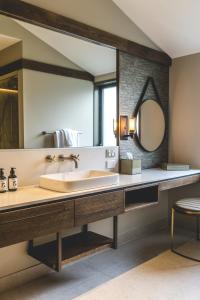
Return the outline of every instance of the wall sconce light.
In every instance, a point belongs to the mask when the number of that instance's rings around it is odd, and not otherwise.
[[[121,115],[120,118],[120,139],[123,140],[128,140],[129,137],[133,138],[133,137],[135,133],[135,118],[127,118],[129,117],[125,115]]]
[[[136,119],[134,118],[129,118],[129,134],[133,139],[133,135],[135,134],[136,127],[135,123]]]

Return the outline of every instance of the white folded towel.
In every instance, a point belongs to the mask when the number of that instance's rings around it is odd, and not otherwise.
[[[61,130],[56,130],[54,133],[54,144],[55,148],[61,148],[65,147],[64,143],[65,139],[64,136],[64,132]]]
[[[75,130],[68,128],[67,129],[63,129],[65,139],[65,143],[69,146],[67,147],[77,147],[78,145],[78,138],[79,132]]]
[[[73,147],[77,147],[78,145],[78,138],[79,132],[75,130],[69,129],[71,128],[65,128],[67,129],[56,130],[54,134],[54,146],[57,148]]]

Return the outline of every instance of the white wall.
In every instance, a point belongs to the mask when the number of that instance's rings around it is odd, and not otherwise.
[[[172,162],[188,163],[195,167],[200,167],[200,95],[200,54],[191,55],[183,57],[173,60],[170,76],[170,158]]]
[[[28,70],[23,70],[23,92],[24,114],[24,148],[32,148],[53,147],[53,136],[42,136],[41,131],[53,132],[57,129],[68,128],[79,130],[83,132],[80,136],[80,146],[93,146],[93,83],[89,81],[76,79],[72,78]]]
[[[200,54],[195,54],[175,59],[174,58],[170,72],[170,149],[169,153],[171,162],[184,163],[188,163],[194,168],[200,168],[200,79]],[[169,192],[170,206],[175,201],[182,198],[190,197],[199,197],[200,193],[200,186],[198,182],[197,184],[182,188],[173,189]],[[187,229],[194,229],[194,220],[191,219],[184,216],[177,216],[177,220],[176,224]]]

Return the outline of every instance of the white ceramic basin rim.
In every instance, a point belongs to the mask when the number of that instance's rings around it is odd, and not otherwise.
[[[40,187],[47,189],[52,190],[59,192],[71,192],[80,190],[91,189],[112,185],[118,184],[119,180],[119,174],[107,171],[99,170],[85,170],[83,171],[78,171],[62,173],[58,173],[45,175],[40,176]]]

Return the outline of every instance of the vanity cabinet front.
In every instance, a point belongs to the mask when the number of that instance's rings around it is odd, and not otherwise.
[[[120,214],[124,212],[124,194],[123,190],[117,190],[119,191],[110,192],[106,192],[95,195],[85,197],[81,198],[75,200],[75,226],[78,226],[86,224],[93,222],[110,217],[119,215]]]
[[[68,200],[49,204],[38,205],[28,208],[20,208],[16,210],[5,212],[0,213],[0,247],[4,247],[13,244],[32,239],[35,237],[43,236],[44,235],[54,233],[74,226],[74,200]]]

